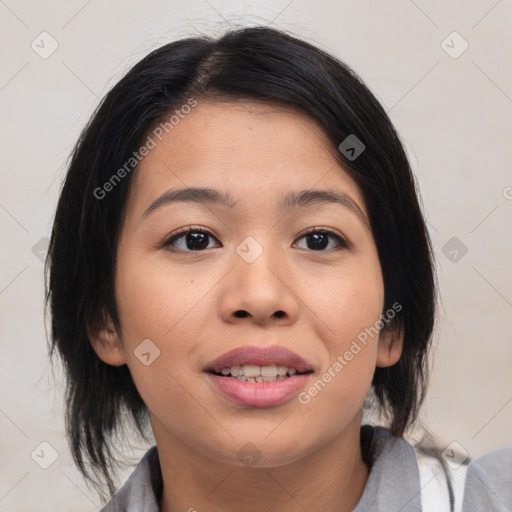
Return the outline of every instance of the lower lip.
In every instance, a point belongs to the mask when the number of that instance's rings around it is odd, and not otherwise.
[[[225,377],[207,372],[207,376],[217,389],[234,402],[240,405],[251,407],[267,407],[280,404],[288,400],[293,396],[304,386],[309,374],[295,375],[276,382],[251,383],[243,382],[231,377]]]

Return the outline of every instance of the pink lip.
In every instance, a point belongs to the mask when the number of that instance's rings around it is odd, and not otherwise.
[[[278,346],[265,347],[251,346],[245,346],[228,352],[208,364],[204,370],[210,382],[222,393],[237,404],[252,407],[267,407],[280,404],[288,400],[300,390],[313,371],[312,365],[307,361],[289,349]],[[235,366],[252,365],[264,366],[273,365],[284,366],[295,368],[302,375],[294,375],[279,381],[258,383],[241,382],[234,378],[217,375],[213,372],[219,373],[224,368]]]
[[[240,405],[251,407],[268,407],[280,404],[286,401],[296,394],[310,376],[310,374],[295,375],[276,382],[251,383],[238,381],[237,379],[228,377],[221,376],[211,373],[206,373],[207,377],[214,386],[231,400]]]
[[[224,368],[228,368],[234,366],[242,366],[245,364],[257,365],[262,366],[275,364],[279,366],[286,366],[295,368],[299,373],[309,372],[313,371],[311,364],[294,352],[286,348],[278,346],[265,347],[251,346],[240,347],[224,354],[207,365],[205,371],[210,372],[214,371],[218,373]]]

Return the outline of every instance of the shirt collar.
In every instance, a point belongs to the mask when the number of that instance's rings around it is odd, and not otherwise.
[[[157,446],[155,444],[147,451],[125,483],[112,499],[100,512],[159,512],[159,502],[161,497],[163,486],[162,474],[158,454]]]
[[[362,495],[353,512],[397,511],[406,512],[421,511],[418,469],[413,447],[406,440],[393,436],[386,428],[363,426],[361,430],[361,438],[364,452],[372,463],[369,477]],[[158,512],[163,486],[162,474],[156,444],[147,451],[123,486],[100,512]]]

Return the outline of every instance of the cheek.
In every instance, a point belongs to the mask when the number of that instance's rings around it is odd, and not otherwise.
[[[384,291],[381,270],[376,254],[370,253],[369,257],[365,258],[355,257],[349,264],[332,272],[328,276],[321,276],[316,285],[312,283],[303,291],[309,295],[309,302],[317,317],[322,320],[317,324],[330,341],[330,346],[339,352],[347,350],[347,346],[362,333],[367,332],[369,328],[374,327],[382,312],[384,303]],[[374,335],[370,337],[376,341],[378,337]]]
[[[201,271],[195,265],[183,266],[170,265],[165,259],[148,256],[132,251],[128,257],[126,250],[119,261],[116,279],[116,297],[122,329],[122,341],[129,368],[139,392],[148,406],[171,401],[178,407],[182,406],[184,383],[187,388],[196,385],[189,372],[195,371],[197,364],[197,354],[201,349],[205,334],[209,332],[208,323],[212,317],[212,305],[208,293],[220,279],[222,273]],[[152,362],[147,366],[143,363]]]
[[[384,293],[381,270],[376,253],[370,253],[370,258],[354,258],[353,264],[338,270],[327,279],[321,279],[318,286],[312,286],[309,290],[311,304],[315,304],[314,311],[320,321],[316,322],[317,336],[323,339],[326,352],[322,358],[324,363],[319,380],[305,399],[325,404],[345,404],[337,409],[343,415],[354,412],[359,408],[367,393],[371,383],[376,364],[379,335],[378,323],[383,309]]]
[[[170,266],[133,252],[129,258],[124,254],[118,261],[118,269],[116,277],[116,297],[122,332],[122,340],[130,373],[141,396],[151,412],[158,417],[168,411],[180,410],[180,422],[174,426],[179,429],[181,424],[187,425],[193,421],[200,422],[201,412],[195,409],[187,392],[197,395],[196,385],[190,374],[190,369],[185,362],[190,362],[190,355],[199,345],[204,327],[201,323],[206,317],[206,301],[199,300],[205,295],[205,280],[197,280],[197,272],[180,272],[170,273]],[[172,419],[166,418],[166,422],[173,423]]]
[[[345,427],[358,413],[370,388],[376,365],[379,333],[375,326],[380,317],[383,305],[383,295],[378,278],[360,287],[361,280],[349,278],[333,283],[318,296],[319,301],[323,296],[322,317],[323,322],[317,322],[317,335],[323,338],[325,351],[322,358],[324,362],[322,370],[298,398],[305,409],[305,413],[315,425],[323,425],[326,431],[325,435],[334,435]]]
[[[214,276],[207,272],[198,272],[197,267],[173,266],[160,257],[133,254],[120,260],[116,280],[116,297],[121,323],[126,338],[140,337],[164,340],[172,335],[174,331],[185,328],[190,322],[189,317],[197,314],[196,310],[201,310],[201,300],[216,281]]]

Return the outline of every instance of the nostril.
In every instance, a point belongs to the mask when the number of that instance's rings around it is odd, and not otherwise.
[[[235,312],[235,316],[238,318],[243,318],[249,315],[248,314],[246,311],[242,310],[239,310]],[[283,311],[281,310],[274,312],[274,316],[278,317],[276,318],[281,318],[285,316],[287,314]]]

